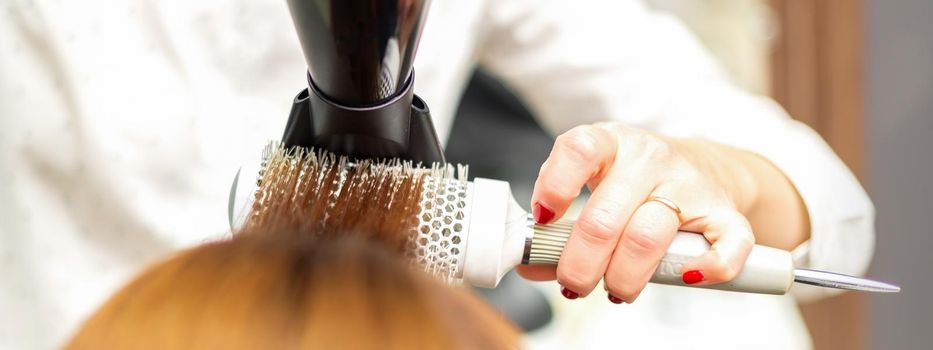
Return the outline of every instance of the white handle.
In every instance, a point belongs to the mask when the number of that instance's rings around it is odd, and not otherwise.
[[[734,280],[719,284],[698,286],[685,284],[682,280],[681,270],[684,263],[697,256],[701,255],[710,249],[710,244],[701,233],[679,232],[673,241],[652,277],[651,282],[655,283],[732,291],[771,294],[785,294],[794,281],[794,263],[790,253],[779,249],[758,245],[754,246],[742,270]]]
[[[770,294],[785,294],[794,281],[795,271],[792,255],[787,251],[759,245],[754,245],[741,271],[732,281],[711,285],[689,285],[683,282],[682,275],[683,265],[694,258],[708,252],[711,246],[703,235],[690,232],[678,232],[659,264],[650,281],[654,283],[742,292]],[[536,225],[530,245],[526,245],[526,255],[522,262],[528,264],[558,264],[574,221],[565,221],[549,225]]]

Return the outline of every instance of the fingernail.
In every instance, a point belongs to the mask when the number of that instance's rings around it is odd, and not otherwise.
[[[579,298],[579,294],[566,288],[567,287],[561,287],[561,294],[566,298],[571,300]]]
[[[535,203],[533,210],[533,215],[537,224],[545,224],[549,222],[554,218],[555,214],[553,211],[543,206],[539,203]]]
[[[683,282],[687,284],[694,284],[703,281],[704,277],[703,273],[698,270],[691,270],[683,273],[682,278]]]
[[[623,300],[612,295],[613,294],[608,294],[608,297],[609,301],[615,304],[622,304],[623,302]]]

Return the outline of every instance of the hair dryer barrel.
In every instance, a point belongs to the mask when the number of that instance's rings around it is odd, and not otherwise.
[[[430,0],[287,0],[309,70],[312,84],[330,99],[343,105],[360,107],[377,105],[386,101],[401,91],[410,75],[413,60]]]

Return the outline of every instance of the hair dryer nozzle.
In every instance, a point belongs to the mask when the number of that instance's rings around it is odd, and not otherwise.
[[[383,103],[402,91],[410,72],[430,0],[287,0],[313,83],[326,97],[343,105],[355,107],[373,106]]]

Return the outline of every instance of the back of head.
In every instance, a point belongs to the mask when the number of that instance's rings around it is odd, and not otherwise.
[[[408,218],[418,211],[416,194],[420,191],[421,177],[373,176],[363,166],[358,172],[367,186],[334,187],[321,185],[311,192],[306,181],[296,181],[294,175],[309,169],[290,169],[281,173],[267,172],[259,193],[267,196],[244,226],[232,239],[207,244],[181,252],[147,269],[105,303],[78,331],[67,347],[74,349],[374,349],[399,349],[514,348],[518,346],[518,331],[466,288],[452,286],[414,266],[406,256],[406,241],[414,228]],[[329,184],[336,175],[321,173],[320,183]]]
[[[512,327],[467,290],[449,286],[421,273],[383,247],[355,236],[311,243],[299,236],[277,235],[244,237],[222,242],[212,243],[183,252],[150,268],[114,296],[86,322],[68,346],[74,349],[249,349],[270,348],[333,349],[498,348],[515,346],[518,337]]]

